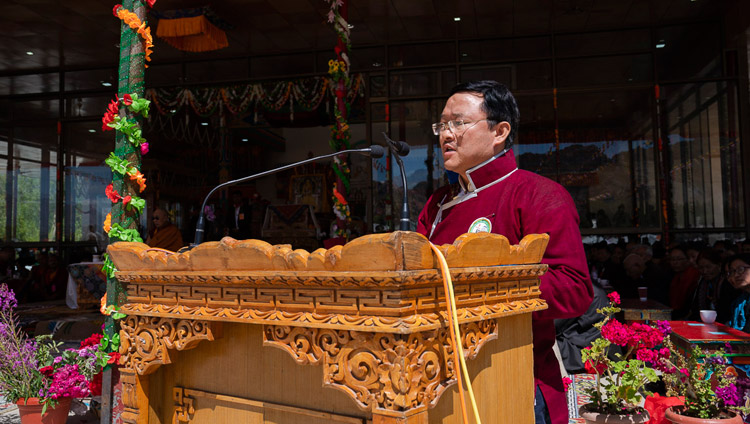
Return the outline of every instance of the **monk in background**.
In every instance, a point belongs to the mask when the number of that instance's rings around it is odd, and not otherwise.
[[[167,213],[162,209],[155,209],[152,214],[152,219],[155,227],[149,233],[146,244],[154,248],[160,248],[175,252],[184,246],[180,230],[171,222]]]

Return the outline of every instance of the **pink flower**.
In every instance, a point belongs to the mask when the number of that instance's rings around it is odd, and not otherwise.
[[[149,146],[148,142],[145,142],[140,145],[141,154],[144,155],[146,155],[149,151]]]
[[[608,297],[611,302],[618,305],[621,303],[620,295],[616,292],[611,292],[613,293],[608,294]]]
[[[563,377],[562,380],[565,392],[566,391],[567,391],[570,386],[573,382],[573,381],[571,378],[567,377]]]

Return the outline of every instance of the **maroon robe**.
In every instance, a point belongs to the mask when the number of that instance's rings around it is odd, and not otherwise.
[[[541,263],[549,264],[549,270],[541,278],[541,296],[549,305],[548,309],[533,313],[534,366],[535,382],[541,389],[554,424],[568,423],[567,406],[558,362],[553,352],[555,337],[554,319],[570,318],[582,315],[591,304],[593,293],[579,228],[579,218],[571,196],[562,186],[544,177],[517,168],[513,152],[509,150],[467,171],[468,187],[464,188],[458,184],[441,187],[431,196],[419,217],[417,231],[425,235],[437,245],[452,243],[459,235],[469,232],[469,228],[478,218],[486,218],[491,224],[491,232],[506,236],[511,244],[517,244],[525,235],[546,233],[551,237]]]

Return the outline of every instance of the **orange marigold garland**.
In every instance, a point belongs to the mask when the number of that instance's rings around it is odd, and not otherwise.
[[[150,55],[152,54],[153,40],[150,27],[143,23],[141,21],[136,14],[124,8],[121,4],[116,4],[113,9],[113,14],[120,19],[131,28],[137,31],[137,32],[143,39],[145,43],[145,61],[151,61]],[[144,67],[148,68],[147,63]]]
[[[103,230],[106,232],[104,233],[109,233],[111,229],[111,222],[112,216],[111,218],[111,213],[112,212],[108,213],[106,217],[103,226]]]

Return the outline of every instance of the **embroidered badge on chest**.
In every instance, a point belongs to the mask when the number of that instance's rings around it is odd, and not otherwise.
[[[477,219],[473,221],[468,230],[468,233],[476,233],[487,232],[487,233],[491,232],[492,224],[488,218],[483,217]]]

